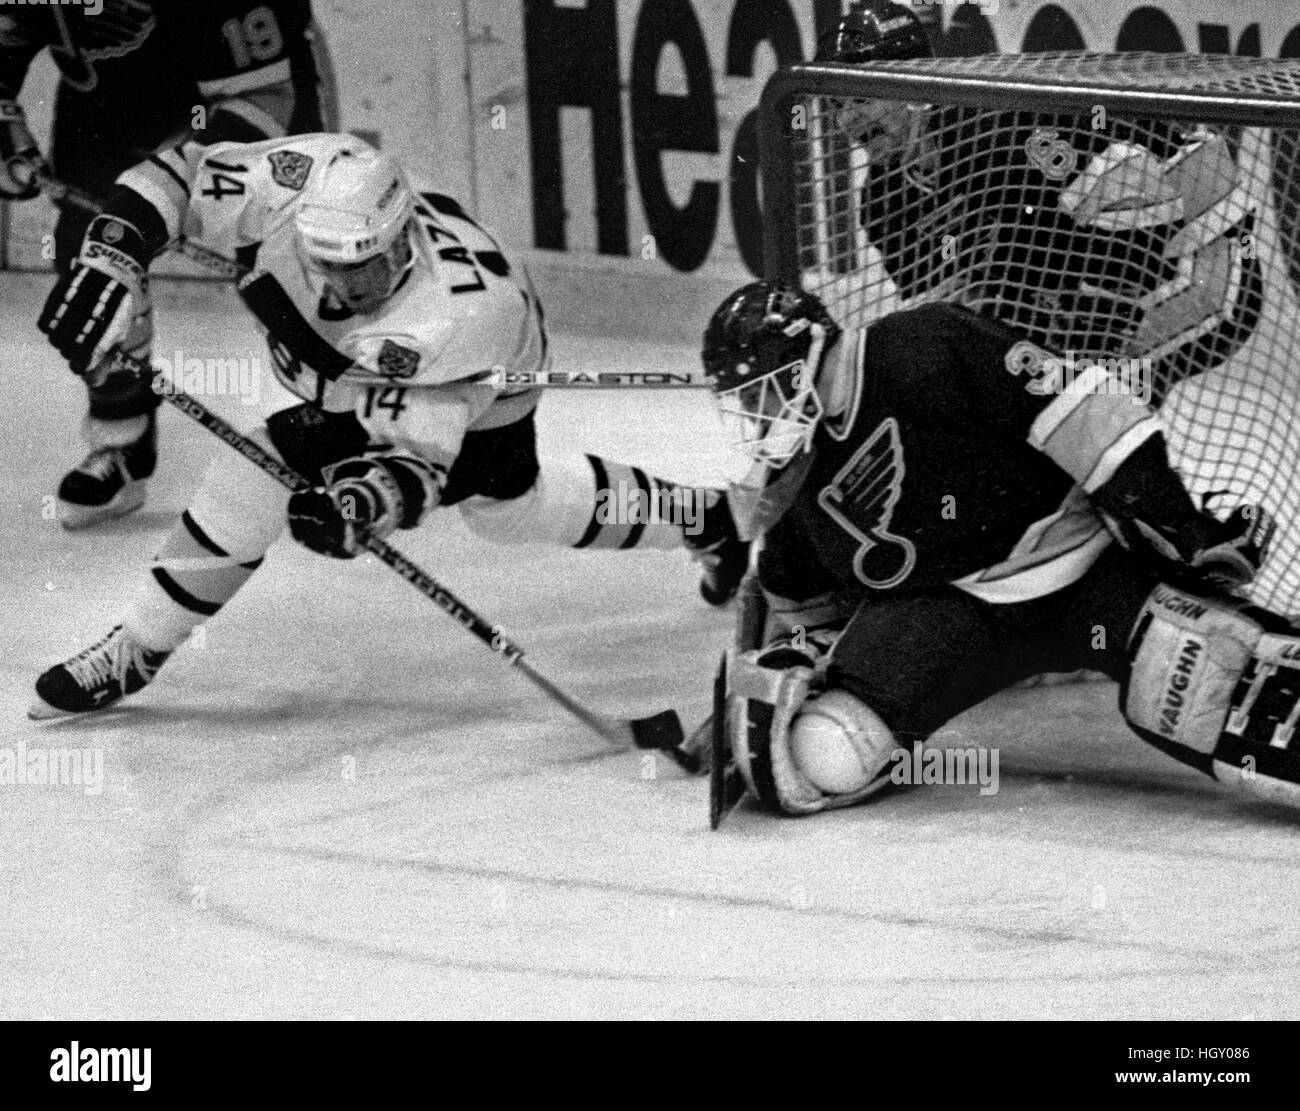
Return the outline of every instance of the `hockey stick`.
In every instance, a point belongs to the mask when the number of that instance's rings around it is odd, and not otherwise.
[[[495,377],[495,384],[502,388],[547,388],[612,389],[625,388],[650,389],[702,388],[706,384],[689,373],[666,371],[607,371],[597,372],[544,370],[499,372]],[[32,166],[33,179],[52,203],[96,214],[102,210],[102,202],[89,193],[55,178],[46,167]],[[238,280],[248,271],[234,260],[182,236],[169,245],[171,249],[227,279]]]
[[[726,727],[727,654],[723,658],[715,680],[713,710],[712,716],[699,730],[709,729],[710,738],[710,797],[709,812],[710,828],[716,831],[731,812],[745,797],[747,786],[730,745]],[[740,652],[759,647],[763,641],[763,633],[767,618],[767,604],[756,575],[752,572],[744,578],[738,593],[738,610],[735,651]]]

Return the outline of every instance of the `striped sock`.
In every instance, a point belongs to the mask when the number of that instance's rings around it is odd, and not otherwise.
[[[577,548],[630,550],[637,549],[671,550],[684,547],[685,531],[705,503],[705,491],[656,478],[637,467],[587,455],[595,476],[595,504],[585,532],[573,546]]]
[[[144,645],[157,650],[172,650],[186,640],[194,629],[216,614],[238,591],[262,563],[262,558],[239,562],[212,540],[187,509],[152,564],[149,577],[126,614],[123,623]]]

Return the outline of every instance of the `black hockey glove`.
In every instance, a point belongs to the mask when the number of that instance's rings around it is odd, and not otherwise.
[[[445,476],[443,469],[423,459],[406,455],[350,458],[323,470],[324,485],[293,494],[288,504],[288,525],[295,540],[317,553],[340,559],[352,559],[363,549],[357,533],[362,529],[382,539],[398,528],[413,529],[438,502]]]
[[[103,213],[94,219],[86,234],[79,257],[68,274],[59,279],[49,297],[37,325],[78,376],[95,367],[127,338],[138,314],[144,309],[147,295],[147,268],[152,256],[139,230],[131,222]]]
[[[1261,506],[1241,505],[1223,522],[1207,512],[1200,515],[1197,528],[1183,530],[1183,534],[1175,536],[1168,530],[1160,530],[1139,519],[1117,520],[1107,516],[1107,522],[1125,547],[1154,565],[1155,569],[1171,584],[1194,590],[1209,590],[1231,594],[1238,593],[1254,579],[1263,563],[1276,526],[1273,518]]]
[[[35,172],[45,166],[41,152],[27,125],[24,111],[14,100],[0,97],[0,199],[15,201],[30,199],[38,195],[40,191]]]

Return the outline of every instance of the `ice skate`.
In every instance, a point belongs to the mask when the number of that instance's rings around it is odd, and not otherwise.
[[[27,714],[34,720],[44,720],[99,711],[111,706],[124,696],[137,693],[151,681],[171,653],[147,649],[119,624],[100,641],[64,662],[47,670],[36,682],[36,697]]]
[[[101,443],[95,446],[80,464],[65,475],[59,487],[58,500],[60,519],[64,527],[70,530],[80,529],[134,512],[145,503],[148,478],[153,474],[156,464],[156,419],[151,415],[146,417],[144,430],[135,438],[119,444]]]

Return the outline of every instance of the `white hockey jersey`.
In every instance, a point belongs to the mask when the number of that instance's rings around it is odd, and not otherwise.
[[[239,283],[240,294],[265,331],[278,381],[300,398],[335,413],[352,409],[374,439],[450,464],[467,429],[497,426],[519,418],[535,405],[539,391],[501,388],[511,374],[544,372],[550,358],[539,304],[525,271],[509,261],[498,242],[451,198],[430,192],[417,195],[413,268],[379,312],[359,317],[344,306],[298,251],[295,216],[307,187],[337,153],[367,148],[362,141],[346,135],[314,134],[247,144],[225,143],[203,148],[192,143],[153,157],[122,175],[118,183],[140,195],[158,212],[170,237],[184,236],[247,264],[251,272]]]

